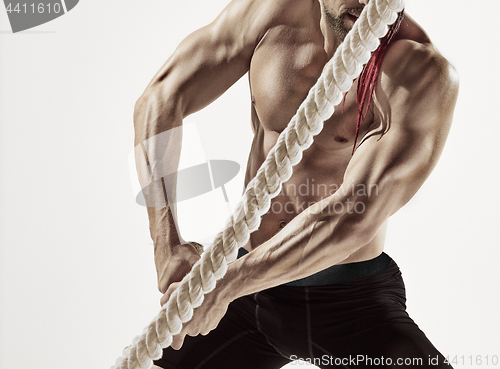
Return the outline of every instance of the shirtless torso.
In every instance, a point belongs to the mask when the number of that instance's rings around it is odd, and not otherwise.
[[[249,77],[252,100],[252,126],[255,134],[247,168],[246,183],[253,178],[270,150],[275,144],[278,136],[285,127],[319,76],[325,63],[333,56],[325,50],[325,38],[320,27],[320,4],[313,2],[310,10],[289,24],[280,25],[267,31],[255,50],[250,66]],[[249,251],[270,238],[299,213],[312,204],[332,194],[342,184],[345,171],[351,157],[358,109],[355,100],[357,84],[353,84],[344,104],[344,114],[339,107],[326,123],[323,130],[315,139],[314,145],[304,152],[303,160],[294,167],[294,173],[291,179],[284,184],[281,194],[273,200],[271,210],[263,216],[260,228],[251,235],[251,244],[246,246]],[[383,229],[359,255],[352,255],[349,261],[362,260],[382,251],[383,245]],[[361,126],[361,137],[366,133],[373,122],[373,114],[369,114]]]
[[[332,56],[332,49],[328,50],[328,43],[320,26],[321,10],[319,2],[311,2],[309,11],[295,12],[302,15],[287,24],[283,24],[268,30],[254,51],[249,70],[249,79],[252,102],[251,116],[254,139],[248,162],[245,185],[253,178],[270,150],[275,144],[278,136],[285,127],[319,76],[325,64]],[[250,251],[272,237],[299,213],[312,204],[333,194],[342,185],[346,169],[352,156],[358,111],[356,100],[356,82],[348,93],[343,107],[338,107],[330,119],[326,121],[323,131],[316,137],[313,146],[305,151],[302,161],[294,167],[294,175],[284,186],[280,195],[274,199],[270,211],[263,216],[260,228],[251,235],[251,243],[244,247]],[[402,26],[394,41],[401,40],[412,41],[430,54],[437,53],[426,34],[414,20],[406,15]],[[384,223],[375,236],[367,245],[342,262],[346,263],[370,259],[382,252],[384,243],[386,223]],[[374,119],[373,109],[371,107],[361,125],[359,137],[363,137],[371,130],[376,131],[381,124]],[[353,184],[349,190],[361,191],[366,190]],[[352,20],[346,19],[346,27],[352,26]]]
[[[443,148],[451,122],[457,95],[457,82],[454,70],[433,46],[425,32],[411,17],[406,16],[384,59],[372,103],[361,126],[355,152],[352,156],[358,111],[355,83],[347,95],[343,109],[338,107],[294,170],[292,178],[287,182],[245,247],[251,253],[229,266],[227,274],[213,298],[216,307],[241,296],[310,275],[331,265],[371,259],[382,253],[387,219],[412,198],[433,169]],[[252,101],[251,119],[254,138],[248,161],[245,185],[253,177],[285,127],[319,76],[325,64],[333,55],[341,41],[325,14],[341,17],[341,26],[347,31],[353,26],[356,15],[369,0],[233,0],[214,22],[188,36],[156,75],[137,103],[135,112],[136,146],[164,131],[180,126],[183,118],[207,106],[248,72]],[[168,207],[148,207],[160,291],[164,293],[185,275],[199,257],[192,246],[183,244],[175,226],[175,206],[171,200]],[[168,172],[177,167],[180,145],[172,139],[168,155],[143,146],[151,168],[169,166]],[[361,203],[363,211],[353,212],[352,204]],[[323,212],[333,204],[343,210]]]

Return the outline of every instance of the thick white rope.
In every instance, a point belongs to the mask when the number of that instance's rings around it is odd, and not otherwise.
[[[301,161],[303,151],[313,143],[313,137],[322,130],[324,121],[331,117],[335,108],[342,100],[344,93],[348,91],[361,72],[363,65],[369,61],[371,54],[380,44],[380,38],[386,35],[389,25],[395,22],[397,15],[404,7],[404,0],[372,0],[365,8],[355,24],[324,69],[316,84],[312,88],[285,130],[280,134],[276,144],[271,150],[256,175],[249,183],[242,198],[237,206],[236,215],[230,217],[224,230],[217,235],[213,246],[204,252],[189,274],[185,276],[166,304],[141,334],[134,339],[132,344],[125,349],[122,357],[118,358],[113,369],[148,369],[152,367],[153,361],[162,358],[162,349],[171,345],[173,336],[181,331],[182,325],[192,318],[194,308],[199,307],[203,303],[204,295],[215,289],[216,281],[224,276],[227,270],[227,265],[237,258],[238,249],[246,244],[252,232],[258,229],[262,215],[269,210],[272,199],[280,192],[282,183],[287,181],[292,175],[292,166]]]

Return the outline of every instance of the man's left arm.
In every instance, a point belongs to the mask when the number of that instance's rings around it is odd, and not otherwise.
[[[214,291],[204,296],[209,300],[195,310],[194,319],[188,324],[172,345],[181,346],[184,335],[205,334],[216,327],[229,303],[237,298],[311,275],[341,262],[371,241],[382,224],[410,200],[427,178],[436,164],[444,146],[451,123],[458,92],[458,84],[455,71],[444,58],[435,51],[410,41],[398,41],[389,49],[382,66],[380,81],[376,88],[374,108],[375,124],[388,127],[384,135],[367,135],[356,150],[346,170],[343,184],[336,193],[308,208],[298,215],[277,234],[248,254],[229,265],[226,275],[218,283]],[[357,189],[364,187],[365,191],[352,191],[353,186]]]

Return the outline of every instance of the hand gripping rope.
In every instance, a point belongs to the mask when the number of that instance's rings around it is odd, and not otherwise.
[[[246,244],[252,232],[258,229],[262,215],[269,211],[271,200],[280,192],[282,183],[287,181],[292,175],[292,166],[300,162],[304,150],[311,146],[314,136],[321,132],[324,121],[331,117],[335,108],[342,100],[343,94],[350,89],[354,81],[360,74],[364,64],[368,62],[372,52],[378,48],[380,40],[388,31],[388,26],[396,21],[398,12],[404,9],[404,0],[372,0],[365,8],[354,26],[329,62],[325,66],[317,82],[311,89],[284,131],[280,134],[276,144],[271,150],[256,175],[249,183],[242,198],[236,208],[236,218],[233,214],[228,220],[225,229],[216,236],[213,247],[207,249],[189,273],[183,279],[159,313],[144,330],[123,352],[123,356],[118,359],[112,369],[149,369],[162,355],[162,349],[168,347],[172,341],[172,337],[181,331],[182,325],[192,318],[194,308],[199,307],[203,303],[204,295],[215,289],[216,281],[224,276],[227,270],[227,265],[236,259],[238,249]]]

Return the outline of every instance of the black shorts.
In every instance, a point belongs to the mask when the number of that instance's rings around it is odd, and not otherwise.
[[[186,337],[182,348],[178,351],[168,348],[164,350],[162,359],[155,362],[157,366],[170,369],[278,369],[296,359],[301,359],[322,368],[452,368],[408,315],[406,311],[405,289],[399,267],[389,256],[383,254],[377,258],[370,261],[330,267],[322,276],[312,276],[291,284],[279,286],[237,299],[230,304],[227,312],[216,329],[206,336]],[[334,283],[323,285],[325,281]]]

